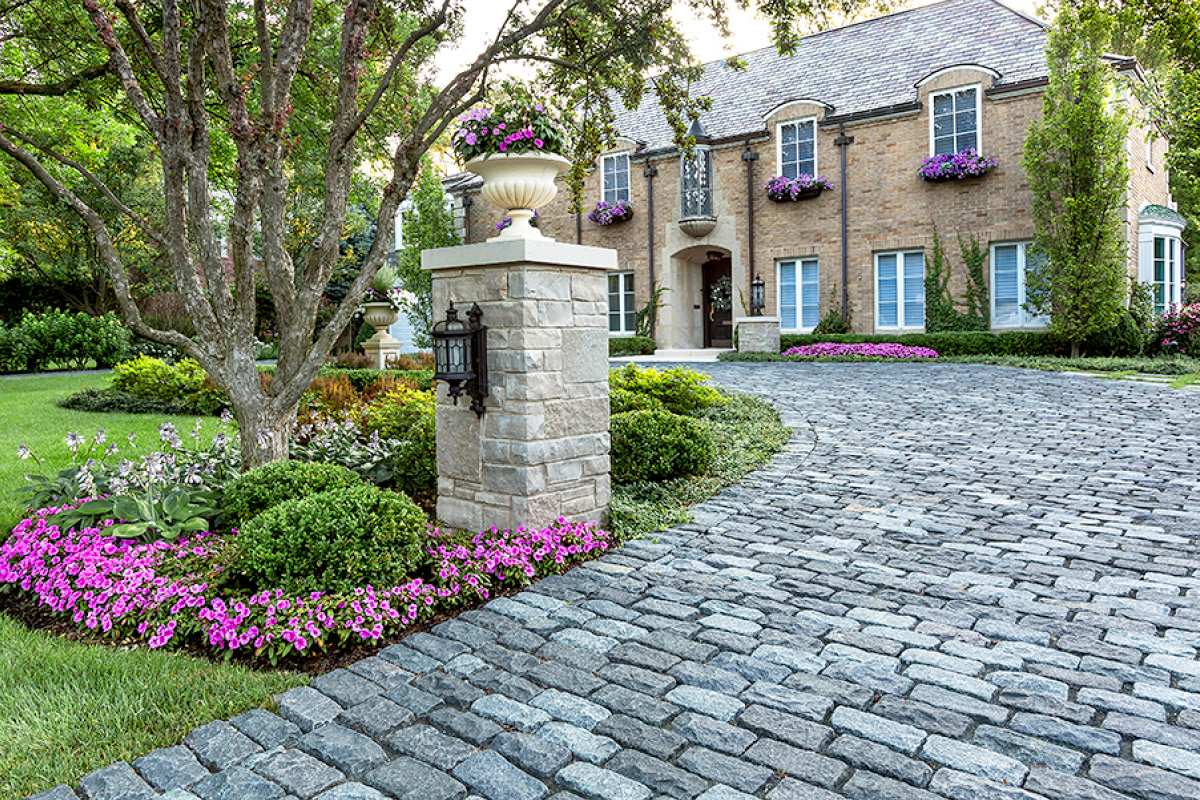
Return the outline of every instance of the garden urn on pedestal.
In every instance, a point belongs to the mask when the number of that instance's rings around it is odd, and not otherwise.
[[[477,157],[467,162],[464,169],[480,176],[484,181],[481,191],[484,200],[494,207],[505,210],[511,223],[488,241],[527,238],[546,238],[531,222],[537,208],[547,205],[557,194],[556,178],[569,168],[570,162],[560,155],[544,152],[525,152],[521,153],[497,153]]]
[[[401,343],[390,334],[389,327],[398,320],[398,310],[389,302],[366,302],[364,306],[364,321],[375,328],[375,333],[363,343],[363,348],[370,359],[373,367],[377,369],[385,369],[387,359],[401,352]]]

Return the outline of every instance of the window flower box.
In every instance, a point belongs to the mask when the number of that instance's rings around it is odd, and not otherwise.
[[[633,207],[628,201],[618,200],[611,203],[602,200],[588,213],[587,218],[593,223],[599,226],[606,226],[618,224],[630,220],[633,215]]]
[[[776,202],[796,202],[817,197],[825,190],[833,188],[833,184],[821,176],[813,176],[803,173],[795,178],[789,178],[785,176],[776,176],[766,183],[766,189],[768,198]]]
[[[982,177],[996,167],[998,163],[994,157],[984,157],[971,148],[952,154],[938,154],[924,158],[918,174],[923,180],[930,182],[943,182]]]

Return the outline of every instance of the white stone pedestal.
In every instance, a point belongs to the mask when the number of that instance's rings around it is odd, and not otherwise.
[[[402,346],[400,342],[389,334],[386,330],[377,332],[363,343],[363,349],[370,359],[372,368],[384,369],[388,359],[401,353]]]
[[[780,321],[778,316],[752,316],[735,319],[735,323],[738,334],[737,351],[744,353],[780,353]]]
[[[451,299],[461,313],[478,302],[487,334],[490,393],[482,419],[469,409],[469,397],[452,404],[442,383],[437,386],[438,517],[449,526],[475,531],[487,527],[544,526],[561,515],[573,520],[605,520],[610,499],[609,418],[607,342],[607,271],[617,267],[615,250],[562,243],[542,238],[526,238],[428,250],[422,254],[422,267],[431,270],[434,321],[442,320]]]

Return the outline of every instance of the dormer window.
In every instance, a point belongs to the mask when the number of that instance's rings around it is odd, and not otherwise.
[[[630,159],[628,153],[617,153],[603,156],[601,160],[602,188],[602,200],[610,204],[618,202],[630,202]]]
[[[959,153],[969,149],[982,153],[980,132],[981,98],[980,86],[976,85],[932,93],[930,98],[932,109],[931,118],[930,149],[931,155]]]
[[[812,176],[817,176],[816,142],[815,137],[816,122],[815,118],[782,122],[777,127],[777,138],[779,174],[790,179],[798,178],[801,174]]]

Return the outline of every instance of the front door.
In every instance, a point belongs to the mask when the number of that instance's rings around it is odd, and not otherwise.
[[[732,346],[732,325],[733,287],[731,277],[731,261],[729,255],[714,254],[702,266],[702,278],[703,292],[702,309],[704,317],[704,347],[728,348]]]

